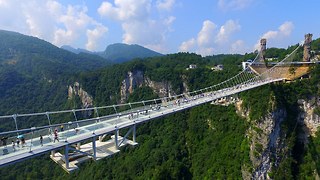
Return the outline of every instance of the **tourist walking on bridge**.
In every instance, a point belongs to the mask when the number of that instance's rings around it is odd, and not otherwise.
[[[40,143],[42,147],[43,145],[43,137],[44,136],[40,135]]]
[[[17,137],[16,141],[18,149],[20,146],[19,147],[20,141],[19,137],[18,139]]]
[[[54,134],[54,144],[56,140],[59,142],[58,135],[58,131],[59,130],[55,129]]]
[[[16,141],[12,140],[12,146],[14,153],[16,151],[15,146],[15,142]]]

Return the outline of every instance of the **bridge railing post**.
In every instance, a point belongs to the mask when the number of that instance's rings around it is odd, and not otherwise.
[[[49,134],[47,135],[51,135],[53,131],[52,129],[50,116],[49,112],[46,112],[45,114],[48,120],[49,127],[48,132]]]
[[[31,127],[32,132],[30,144],[29,152],[32,152],[32,148],[33,138],[35,127]]]
[[[72,109],[73,114],[76,121],[77,126],[79,129],[78,117],[77,119],[76,113],[74,109]]]
[[[120,115],[117,110],[115,105],[111,106],[114,108],[115,112],[117,115],[118,119],[116,121],[116,125],[115,123],[116,127],[118,124],[119,118],[120,120]]]
[[[17,122],[17,117],[18,115],[17,114],[13,114],[12,116],[15,124],[16,130],[18,131],[18,127]],[[19,134],[17,131],[17,135],[19,135]]]
[[[95,121],[97,122],[95,123],[100,122],[100,118],[97,107],[94,108],[98,121]]]

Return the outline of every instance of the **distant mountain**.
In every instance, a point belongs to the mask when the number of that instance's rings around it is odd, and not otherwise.
[[[116,63],[120,63],[124,62],[137,58],[141,58],[152,57],[161,56],[163,55],[159,53],[146,48],[139,45],[129,45],[120,43],[116,43],[116,44],[109,45],[104,52],[99,53],[99,55],[103,57]]]
[[[75,54],[85,53],[90,54],[94,54],[106,59],[115,63],[121,63],[132,60],[132,59],[141,58],[154,57],[158,56],[162,56],[163,55],[159,53],[151,50],[139,45],[131,45],[120,43],[116,43],[108,46],[107,47],[105,51],[99,52],[94,52],[79,48],[74,48],[68,45],[61,46],[61,50],[62,49],[66,50]]]
[[[72,46],[67,45],[63,45],[62,47],[61,45],[61,49],[62,49],[72,52],[76,54],[85,53],[92,54],[96,54],[93,52],[89,51],[85,49],[77,48],[77,49],[72,47]]]

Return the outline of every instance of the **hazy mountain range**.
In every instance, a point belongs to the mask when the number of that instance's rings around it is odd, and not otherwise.
[[[77,48],[77,49],[70,46],[65,45],[60,48],[67,50],[76,54],[85,53],[98,55],[102,57],[115,63],[120,63],[128,61],[133,59],[140,58],[145,58],[150,57],[161,56],[163,55],[159,53],[151,50],[139,45],[133,44],[135,45],[131,45],[120,43],[116,43],[108,46],[107,47],[105,51],[99,52],[93,52],[83,49]]]

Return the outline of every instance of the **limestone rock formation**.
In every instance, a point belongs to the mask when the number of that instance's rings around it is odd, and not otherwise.
[[[124,80],[122,81],[120,89],[120,103],[124,103],[127,99],[130,94],[134,92],[134,89],[142,86],[146,86],[151,88],[159,97],[173,96],[177,94],[173,91],[172,85],[169,81],[165,81],[157,82],[152,80],[148,77],[144,76],[144,73],[141,71],[129,71],[126,76]],[[186,83],[183,84],[184,90],[184,91],[188,91],[188,87]]]
[[[93,107],[93,100],[92,96],[87,93],[80,85],[79,82],[75,82],[73,86],[71,85],[69,85],[68,90],[68,99],[71,99],[76,96],[79,96],[80,99],[82,104],[82,108],[86,108]]]

